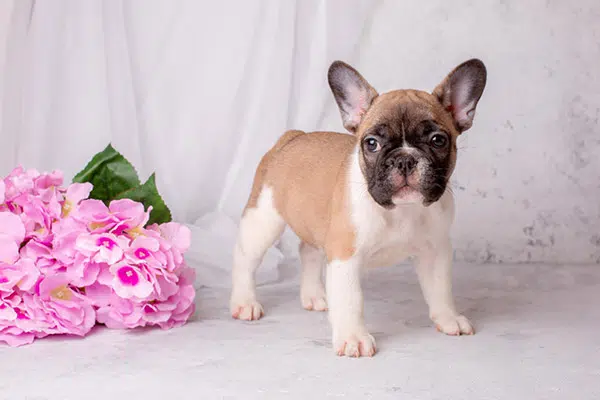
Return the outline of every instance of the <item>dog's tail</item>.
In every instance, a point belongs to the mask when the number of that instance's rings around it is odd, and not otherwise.
[[[284,133],[278,140],[275,144],[271,150],[275,152],[280,150],[296,138],[301,135],[305,134],[305,132],[298,130],[289,130]]]

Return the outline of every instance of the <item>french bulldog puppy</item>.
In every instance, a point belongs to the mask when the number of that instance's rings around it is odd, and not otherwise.
[[[447,185],[457,158],[456,138],[472,126],[476,108],[485,87],[487,74],[484,64],[477,58],[458,65],[431,93],[417,90],[396,90],[380,94],[352,67],[341,61],[334,61],[328,70],[328,81],[340,111],[344,127],[351,133],[287,131],[263,157],[257,169],[251,193],[240,222],[238,239],[234,251],[230,310],[233,317],[242,320],[258,320],[263,314],[263,308],[257,300],[254,275],[267,249],[274,244],[288,224],[301,240],[299,251],[302,264],[300,299],[306,310],[328,311],[332,330],[333,349],[340,356],[373,356],[376,352],[375,341],[366,328],[363,315],[363,295],[360,282],[362,268],[396,264],[410,257],[414,258],[422,291],[429,308],[429,315],[439,331],[449,335],[474,334],[471,322],[455,309],[451,287],[452,248],[449,234],[454,214],[454,199]],[[322,281],[322,271],[326,266],[326,291]]]

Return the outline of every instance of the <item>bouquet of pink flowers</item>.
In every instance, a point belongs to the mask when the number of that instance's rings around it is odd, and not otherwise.
[[[190,231],[187,227],[170,221],[170,214],[156,191],[153,175],[143,186],[136,182],[137,174],[124,158],[110,147],[94,159],[70,186],[63,187],[62,172],[45,173],[17,168],[0,181],[0,341],[12,346],[28,344],[39,338],[54,334],[86,335],[97,322],[112,328],[131,328],[156,325],[164,329],[183,325],[194,312],[194,271],[185,264],[183,256],[190,244]],[[129,178],[123,178],[123,168],[114,168],[115,163],[128,170]]]

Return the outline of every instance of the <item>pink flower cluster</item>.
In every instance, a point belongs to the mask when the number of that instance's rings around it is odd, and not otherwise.
[[[34,170],[24,170],[18,167],[0,182],[0,341],[12,346],[28,344],[39,338],[55,334],[86,335],[97,322],[112,328],[132,328],[153,325],[166,329],[184,324],[195,310],[194,271],[185,264],[183,255],[190,245],[190,232],[188,228],[176,223],[146,226],[151,209],[145,211],[143,204],[127,199],[112,201],[108,207],[101,201],[88,198],[93,185],[75,183],[64,189],[62,173],[41,174]]]

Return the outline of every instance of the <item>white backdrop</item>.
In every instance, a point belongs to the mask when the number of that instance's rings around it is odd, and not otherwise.
[[[262,0],[249,1],[141,0],[56,0],[50,1],[0,0],[0,60],[3,64],[0,86],[2,91],[0,173],[5,174],[18,163],[40,169],[62,168],[69,178],[110,141],[137,166],[144,178],[156,170],[159,188],[178,221],[193,222],[210,212],[203,222],[213,224],[196,235],[198,243],[227,242],[248,194],[254,169],[260,157],[286,128],[342,130],[338,113],[326,82],[327,66],[336,58],[353,63],[380,92],[405,86],[431,90],[452,67],[470,57],[481,57],[488,67],[488,84],[472,128],[461,140],[454,186],[458,207],[455,233],[456,259],[468,261],[515,262],[600,262],[600,161],[594,155],[600,151],[600,81],[597,74],[600,63],[600,4],[594,0],[567,2],[532,0],[476,1]],[[198,254],[222,264],[228,249],[218,255]],[[223,230],[221,239],[214,234],[217,229]]]

